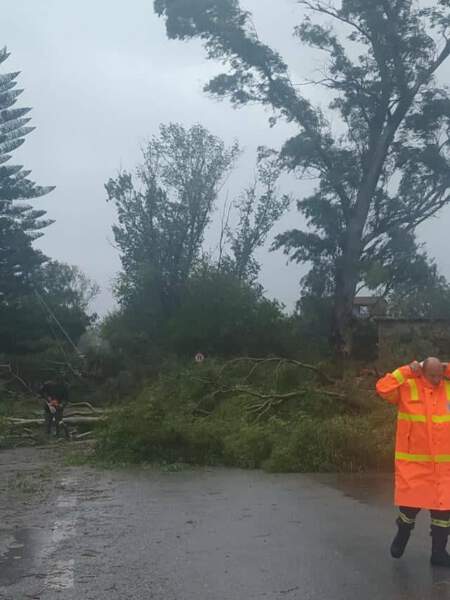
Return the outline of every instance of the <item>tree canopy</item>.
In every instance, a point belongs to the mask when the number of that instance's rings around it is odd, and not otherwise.
[[[206,227],[209,223],[219,189],[239,153],[238,144],[226,149],[223,142],[208,132],[204,127],[197,125],[188,130],[178,124],[161,125],[159,136],[152,137],[143,153],[144,162],[136,171],[137,183],[131,173],[124,171],[106,184],[108,200],[114,202],[118,212],[118,223],[113,229],[115,240],[121,254],[123,270],[117,289],[120,301],[125,305],[132,303],[144,289],[157,309],[171,310],[199,255]]]
[[[317,187],[312,196],[299,200],[298,207],[307,220],[308,230],[293,229],[279,237],[278,243],[295,261],[312,263],[312,270],[305,283],[323,281],[323,291],[334,296],[333,340],[339,353],[344,354],[351,349],[351,327],[353,299],[359,287],[369,284],[373,265],[382,265],[391,276],[385,286],[392,287],[392,277],[399,273],[398,248],[404,245],[417,249],[414,234],[416,227],[448,203],[450,179],[448,141],[450,99],[447,89],[436,80],[437,71],[450,55],[450,4],[445,0],[426,6],[414,0],[344,0],[340,1],[298,0],[304,15],[293,33],[301,44],[309,46],[326,57],[323,77],[314,83],[324,87],[331,100],[326,111],[314,105],[290,77],[289,67],[279,54],[259,39],[249,12],[242,9],[238,0],[154,0],[155,12],[165,19],[168,38],[184,40],[198,38],[204,42],[208,58],[220,61],[229,68],[206,84],[205,90],[216,97],[227,98],[236,106],[257,103],[273,108],[272,125],[281,117],[298,127],[298,133],[286,142],[281,153],[285,166],[300,176],[317,177]]]
[[[247,186],[232,206],[228,207],[228,213],[233,207],[238,213],[238,222],[235,227],[230,227],[229,223],[225,223],[225,236],[231,251],[231,255],[219,257],[219,266],[227,265],[239,279],[251,282],[256,282],[260,267],[255,257],[255,252],[265,244],[269,233],[280,218],[288,209],[291,198],[286,194],[280,194],[277,185],[282,170],[282,166],[275,151],[260,147],[258,151],[256,175],[254,181]]]

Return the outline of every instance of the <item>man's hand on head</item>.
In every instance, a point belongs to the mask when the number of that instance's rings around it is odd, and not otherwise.
[[[413,361],[410,365],[410,367],[414,374],[419,375],[422,373],[422,368],[423,364],[418,362],[419,361]]]

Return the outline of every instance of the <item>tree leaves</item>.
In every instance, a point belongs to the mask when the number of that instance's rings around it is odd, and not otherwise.
[[[299,0],[308,15],[294,31],[298,38],[327,57],[324,75],[320,82],[333,97],[326,115],[301,94],[289,79],[287,65],[279,55],[259,39],[249,14],[241,9],[238,0],[155,0],[155,10],[166,22],[168,37],[179,39],[197,38],[204,42],[209,59],[218,59],[229,68],[206,85],[207,91],[238,106],[256,102],[272,108],[275,114],[298,126],[298,133],[285,144],[282,154],[286,167],[303,176],[316,175],[320,181],[316,193],[298,205],[313,231],[307,232],[294,230],[278,238],[277,247],[282,245],[295,261],[313,261],[313,271],[332,273],[336,303],[336,344],[344,348],[344,330],[349,330],[355,292],[364,282],[368,259],[380,264],[389,254],[393,239],[410,239],[417,225],[437,212],[449,201],[448,142],[448,91],[437,87],[434,81],[436,70],[450,57],[450,42],[447,32],[450,22],[450,4],[445,0],[425,9],[417,0],[343,0],[339,3],[323,0]],[[328,218],[334,214],[336,225]]]
[[[119,248],[124,272],[118,288],[119,297],[125,306],[133,302],[133,298],[139,298],[142,290],[151,288],[157,305],[169,311],[177,301],[178,294],[191,272],[198,258],[205,231],[221,184],[234,163],[239,151],[238,145],[234,144],[230,148],[200,125],[196,125],[188,130],[178,124],[161,125],[159,135],[153,137],[143,151],[144,162],[136,171],[137,180],[129,173],[123,172],[106,184],[108,199],[116,204],[119,223],[113,229],[116,243]]]
[[[276,186],[281,173],[282,165],[278,158],[277,153],[261,146],[258,153],[257,176],[253,184],[246,188],[235,204],[239,213],[239,222],[234,229],[228,227],[227,236],[230,243],[233,256],[229,261],[231,270],[239,279],[254,282],[258,274],[260,267],[254,257],[254,252],[264,244],[271,229],[288,208],[291,200],[289,196],[279,194]]]

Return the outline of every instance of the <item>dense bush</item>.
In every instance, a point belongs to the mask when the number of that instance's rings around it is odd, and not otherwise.
[[[283,403],[258,418],[248,408],[254,404],[255,397],[237,384],[243,381],[243,365],[236,365],[223,374],[223,365],[213,364],[200,368],[180,368],[162,376],[157,383],[147,386],[136,399],[125,408],[118,410],[101,431],[97,446],[97,458],[113,462],[187,463],[198,465],[225,465],[246,468],[264,468],[271,471],[296,472],[329,471],[357,471],[365,469],[385,469],[391,466],[393,444],[393,418],[391,410],[381,402],[362,400],[359,409],[357,403],[347,404],[337,398],[329,398],[316,391],[312,391]],[[279,394],[299,386],[297,379],[309,380],[300,369],[290,367],[277,380]],[[260,378],[259,392],[271,389],[276,369],[265,365]],[[229,386],[223,393],[218,393],[219,386]],[[251,386],[250,380],[245,378],[246,385]]]
[[[128,369],[140,379],[145,375],[151,375],[158,371],[161,365],[168,357],[191,358],[198,352],[213,357],[284,355],[289,357],[297,354],[310,343],[299,338],[295,319],[286,315],[280,304],[265,297],[259,287],[241,280],[231,273],[219,270],[212,265],[203,265],[187,281],[180,295],[177,305],[167,314],[162,311],[156,311],[150,300],[151,290],[130,306],[120,309],[106,318],[101,328],[102,337],[115,357],[119,369]]]
[[[247,355],[262,356],[272,354],[285,354],[291,339],[287,316],[283,313],[279,304],[264,297],[260,289],[241,280],[232,274],[205,267],[189,280],[178,308],[168,323],[165,337],[170,351],[186,356],[191,356],[198,351],[219,356],[232,356]]]

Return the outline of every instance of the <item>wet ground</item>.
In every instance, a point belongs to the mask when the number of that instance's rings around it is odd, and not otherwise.
[[[278,475],[222,469],[207,469],[167,473],[150,470],[107,471],[63,467],[60,448],[50,449],[24,449],[0,452],[0,598],[7,600],[254,600],[349,600],[353,598],[422,600],[450,598],[450,572],[429,567],[428,515],[422,515],[404,560],[394,561],[387,555],[395,515],[391,505],[391,478],[387,476],[324,476]]]

